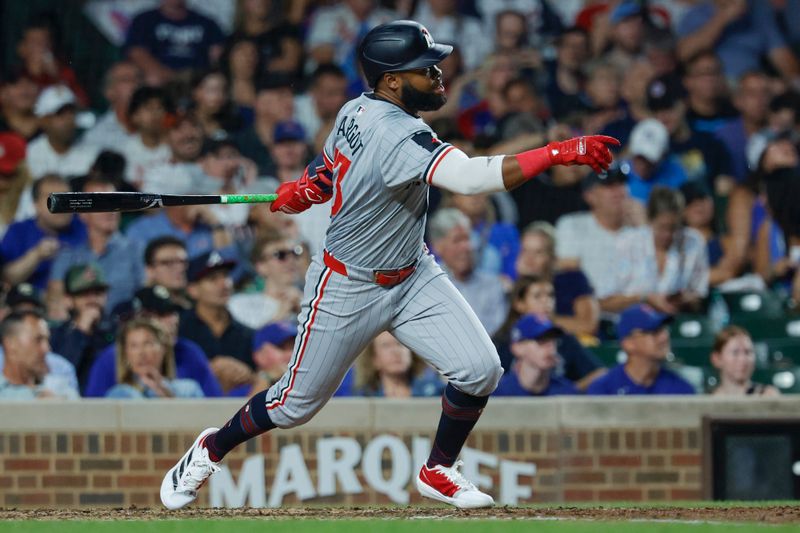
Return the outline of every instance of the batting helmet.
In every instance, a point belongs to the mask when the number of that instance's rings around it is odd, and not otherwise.
[[[359,59],[366,78],[371,88],[375,86],[383,73],[401,71],[427,67],[437,64],[452,52],[453,46],[434,43],[432,36],[424,26],[416,22],[408,20],[399,20],[378,26],[370,31],[364,38],[359,48]]]

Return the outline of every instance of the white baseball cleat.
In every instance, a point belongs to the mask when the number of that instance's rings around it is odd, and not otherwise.
[[[491,496],[482,492],[472,483],[463,477],[458,468],[463,465],[463,461],[458,461],[451,467],[446,467],[441,464],[429,469],[425,464],[416,479],[416,485],[418,490],[423,496],[447,503],[459,508],[477,508],[493,506],[495,502]]]
[[[207,449],[203,446],[203,442],[207,435],[216,432],[219,428],[207,428],[200,434],[186,453],[173,468],[168,471],[163,479],[160,491],[161,502],[170,510],[180,509],[193,502],[197,496],[197,492],[211,475],[221,470],[218,464],[210,460]]]

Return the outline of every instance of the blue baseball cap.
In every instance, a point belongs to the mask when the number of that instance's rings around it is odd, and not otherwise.
[[[285,321],[280,321],[267,324],[255,332],[253,338],[253,351],[260,349],[263,344],[267,343],[278,346],[290,339],[294,338],[296,334],[296,328],[292,323]]]
[[[202,254],[194,258],[190,259],[187,270],[187,278],[190,283],[196,282],[200,280],[216,270],[222,269],[229,272],[235,268],[237,264],[235,260],[223,258],[219,252],[213,250]]]
[[[612,24],[616,24],[629,17],[630,17],[642,14],[643,10],[640,2],[629,0],[628,1],[624,1],[616,6],[612,11],[609,17],[609,19]]]
[[[274,142],[277,143],[287,141],[305,141],[306,136],[305,131],[301,124],[295,121],[286,121],[276,124],[274,131]]]
[[[519,342],[527,340],[534,340],[538,341],[548,339],[557,338],[563,336],[564,331],[546,318],[531,314],[521,316],[513,326],[511,332],[511,342]]]
[[[659,312],[650,306],[645,304],[637,304],[626,309],[621,313],[617,328],[618,336],[621,340],[627,337],[637,330],[645,332],[653,332],[672,321],[674,316]]]

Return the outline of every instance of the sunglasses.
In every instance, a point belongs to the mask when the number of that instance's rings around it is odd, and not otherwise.
[[[302,246],[298,245],[292,248],[276,250],[267,255],[267,260],[270,256],[277,259],[280,261],[284,261],[289,257],[300,258],[303,254],[303,250]]]
[[[414,73],[419,75],[424,76],[431,78],[435,78],[441,76],[441,71],[436,65],[432,65],[424,68],[414,69],[408,70],[408,72]]]

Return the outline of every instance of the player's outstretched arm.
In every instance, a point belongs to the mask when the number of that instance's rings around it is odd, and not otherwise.
[[[619,141],[612,137],[600,135],[590,135],[550,143],[543,147],[511,156],[481,157],[470,158],[459,149],[451,149],[442,155],[441,159],[426,178],[430,184],[461,194],[473,194],[511,190],[540,174],[555,165],[587,165],[599,173],[606,170],[612,161],[612,156],[608,146],[619,146]]]
[[[306,167],[303,174],[298,180],[282,183],[277,190],[278,198],[271,203],[270,210],[274,212],[280,211],[290,214],[296,214],[306,210],[314,204],[325,203],[332,197],[333,188],[332,183],[333,178],[332,165],[328,159],[321,153]]]

